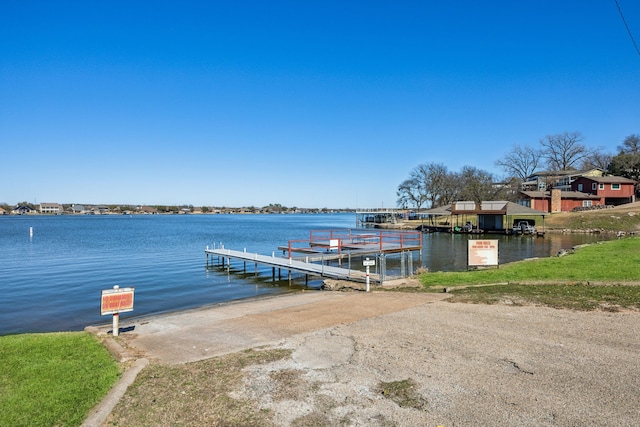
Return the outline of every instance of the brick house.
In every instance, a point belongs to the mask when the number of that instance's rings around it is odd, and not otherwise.
[[[597,196],[602,199],[604,204],[611,205],[618,205],[635,202],[635,181],[630,179],[616,176],[604,176],[600,177],[588,176],[583,176],[576,179],[571,185],[572,190],[586,193]]]
[[[586,208],[599,205],[604,205],[604,199],[599,196],[576,191],[562,191],[559,189],[553,189],[550,191],[520,191],[518,204],[545,212],[549,212],[553,213],[560,212],[567,212],[577,208]]]

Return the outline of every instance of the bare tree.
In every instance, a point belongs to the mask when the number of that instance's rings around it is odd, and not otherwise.
[[[419,165],[411,171],[409,178],[402,182],[398,188],[397,193],[397,205],[405,207],[411,206],[419,209],[424,206],[431,207],[436,207],[441,205],[451,198],[455,190],[450,186],[455,180],[451,179],[451,175],[443,164],[430,163]]]
[[[621,154],[627,153],[636,154],[640,153],[640,135],[636,134],[631,135],[627,136],[621,145],[617,147]]]
[[[590,156],[586,157],[583,161],[581,165],[581,170],[586,170],[596,168],[607,170],[613,158],[613,156],[600,150],[594,150]]]
[[[526,146],[514,145],[511,150],[502,158],[496,161],[495,164],[503,169],[504,172],[510,177],[515,177],[521,181],[525,181],[527,177],[531,176],[537,169],[542,158],[542,152],[530,146]]]
[[[542,147],[542,156],[546,159],[548,168],[555,171],[563,171],[575,169],[579,163],[591,154],[591,153],[582,142],[584,138],[580,132],[566,133],[555,135],[548,135],[539,141]]]
[[[458,175],[458,180],[460,188],[459,196],[461,200],[467,200],[479,203],[485,200],[494,200],[504,198],[506,192],[504,187],[495,183],[495,178],[491,173],[471,166],[464,166],[462,170]]]
[[[442,206],[450,204],[459,199],[460,195],[460,187],[458,179],[458,174],[451,172],[446,172],[446,174],[442,176],[442,181],[439,186],[439,197],[437,201],[437,206]]]
[[[426,201],[426,196],[424,193],[424,187],[421,185],[419,180],[412,176],[408,179],[402,182],[398,188],[397,193],[398,198],[397,201],[397,205],[402,208],[415,207],[416,209],[420,209]]]

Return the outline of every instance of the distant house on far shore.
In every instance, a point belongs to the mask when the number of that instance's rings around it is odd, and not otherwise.
[[[73,214],[82,214],[86,213],[86,209],[85,209],[84,205],[74,204],[72,204],[68,209],[69,212]]]
[[[150,206],[142,206],[138,208],[138,212],[142,214],[158,214],[158,210]]]
[[[13,209],[11,213],[17,215],[23,215],[32,214],[35,210],[28,206],[24,205],[20,205]]]
[[[98,205],[93,207],[92,211],[94,214],[103,215],[108,214],[110,211],[108,207],[103,205]]]
[[[41,203],[39,208],[41,214],[59,214],[63,213],[63,206],[57,203]]]

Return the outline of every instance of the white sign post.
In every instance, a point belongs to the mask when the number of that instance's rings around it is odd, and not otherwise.
[[[367,267],[366,268],[366,292],[370,292],[370,268],[371,266],[375,266],[375,260],[371,260],[367,257],[363,262],[363,266]]]

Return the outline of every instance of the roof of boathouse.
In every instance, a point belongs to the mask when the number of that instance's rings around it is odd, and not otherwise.
[[[539,215],[544,216],[548,213],[507,201],[483,201],[479,203],[471,201],[459,201],[451,204],[427,210],[421,212],[422,214],[439,215],[454,215],[465,214],[488,215]]]

